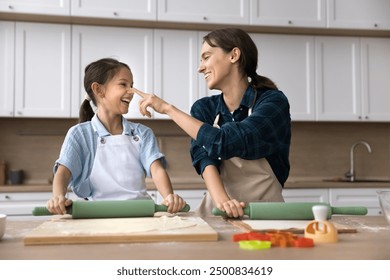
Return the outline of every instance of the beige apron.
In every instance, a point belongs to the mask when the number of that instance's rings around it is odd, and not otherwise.
[[[282,187],[275,175],[267,160],[263,158],[255,160],[246,160],[238,157],[234,157],[223,161],[220,167],[220,174],[225,190],[230,198],[246,203],[259,201],[266,202],[284,202],[282,194]],[[215,205],[208,191],[196,212],[201,216],[210,216],[212,208],[216,206]],[[218,125],[219,115],[218,114],[214,122],[214,127],[219,127]],[[252,111],[252,107],[248,111],[248,117]]]

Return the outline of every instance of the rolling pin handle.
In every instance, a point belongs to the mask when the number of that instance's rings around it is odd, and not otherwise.
[[[155,212],[167,212],[168,208],[167,206],[158,204],[155,204]],[[178,212],[189,212],[190,208],[191,207],[187,204]]]

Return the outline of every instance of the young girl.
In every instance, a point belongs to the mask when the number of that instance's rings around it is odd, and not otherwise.
[[[129,122],[122,115],[128,112],[129,105],[133,97],[133,77],[129,66],[114,59],[104,58],[88,65],[85,69],[84,85],[87,95],[80,109],[80,122],[69,130],[64,141],[59,158],[54,165],[53,196],[47,203],[48,210],[54,214],[66,214],[65,208],[73,202],[65,197],[69,185],[78,197],[94,200],[110,200],[151,199],[146,190],[145,176],[151,176],[158,190],[164,199],[162,204],[168,206],[168,212],[173,213],[180,211],[185,205],[185,201],[179,196],[174,194],[169,177],[164,168],[162,163],[164,156],[159,150],[155,137],[151,129],[143,125]]]

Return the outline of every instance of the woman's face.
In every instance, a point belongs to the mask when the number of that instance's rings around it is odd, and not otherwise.
[[[232,69],[233,65],[231,59],[231,53],[227,53],[222,49],[218,47],[212,47],[205,41],[202,46],[201,53],[201,62],[197,72],[203,73],[208,87],[210,89],[216,89],[220,90],[229,82]]]
[[[133,76],[131,72],[126,68],[122,67],[114,77],[103,86],[104,90],[104,97],[101,105],[105,107],[105,109],[111,113],[116,114],[125,114],[128,112],[129,106],[134,94],[130,90],[133,86]]]

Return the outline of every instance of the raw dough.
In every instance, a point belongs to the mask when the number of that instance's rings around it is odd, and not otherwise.
[[[54,219],[50,222],[44,223],[34,231],[49,232],[53,230],[53,221],[55,224],[56,231],[60,231],[65,235],[75,235],[84,234],[90,232],[91,235],[108,234],[135,233],[153,231],[166,231],[190,227],[196,226],[197,223],[185,218],[177,216],[170,217],[166,216],[162,216],[158,218],[131,218],[95,219]],[[109,224],[109,227],[101,226],[105,224]]]

